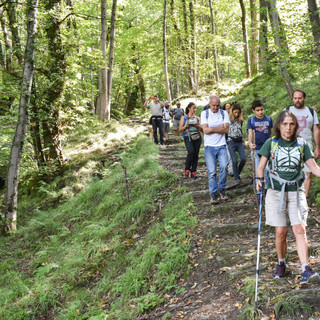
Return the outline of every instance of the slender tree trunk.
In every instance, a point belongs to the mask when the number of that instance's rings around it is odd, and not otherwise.
[[[280,73],[284,80],[286,89],[290,98],[291,98],[293,93],[293,89],[288,69],[289,62],[288,61],[289,57],[289,53],[287,50],[287,45],[285,40],[285,36],[284,29],[281,30],[279,18],[277,9],[276,4],[276,0],[268,0],[269,10],[269,16],[273,33],[274,41],[276,45],[277,49],[277,56],[279,60],[279,65]]]
[[[0,9],[1,10],[0,13],[1,24],[4,41],[5,49],[5,66],[7,71],[9,71],[11,68],[11,61],[12,63],[11,55],[12,47],[9,38],[6,26],[6,23],[3,12],[4,13],[3,9]]]
[[[260,62],[261,70],[266,73],[270,73],[271,71],[271,67],[269,61],[268,39],[268,5],[266,0],[260,0],[260,30],[259,34],[260,54]]]
[[[21,51],[22,51],[21,47],[21,43],[18,31],[18,23],[16,15],[16,8],[17,4],[15,1],[11,0],[7,0],[5,6],[7,13],[9,21],[9,26],[12,36],[12,45],[14,52],[15,55],[20,65],[23,63],[23,57]]]
[[[107,71],[106,67],[107,51],[107,45],[106,41],[107,37],[107,4],[106,0],[101,0],[101,43],[100,43],[102,55],[102,61],[103,65],[99,73],[99,79],[98,83],[99,91],[97,102],[97,106],[96,111],[99,116],[101,121],[103,121],[106,119],[107,105]]]
[[[320,76],[320,21],[318,8],[316,0],[308,0],[308,6],[309,16],[311,24],[314,41],[315,46],[315,50],[318,63],[318,71]]]
[[[92,112],[94,115],[95,111],[95,103],[94,98],[93,83],[93,79],[92,64],[90,64],[90,76],[91,92],[91,104]]]
[[[19,115],[15,134],[11,150],[8,170],[7,175],[6,208],[6,218],[9,230],[16,230],[17,210],[18,188],[19,171],[24,141],[27,128],[28,114],[28,105],[30,102],[34,64],[35,45],[37,26],[37,16],[38,0],[28,0],[27,5],[28,13],[27,41],[25,54],[23,76],[21,86],[19,109]]]
[[[197,60],[197,48],[196,27],[196,21],[194,7],[194,0],[190,0],[189,5],[190,12],[190,16],[192,39],[192,43],[191,47],[192,51],[192,60],[191,58],[192,63],[192,67],[191,67],[193,78],[193,93],[197,93],[198,91],[198,81]]]
[[[146,100],[146,92],[144,80],[143,76],[140,71],[140,68],[139,71],[137,78],[138,77],[139,86],[141,98],[141,105],[145,105],[144,104]]]
[[[246,12],[244,2],[243,0],[239,0],[241,8],[242,16],[241,20],[242,22],[242,28],[244,53],[245,63],[246,73],[246,77],[249,78],[251,73],[250,67],[249,52],[248,39],[247,35],[246,20]]]
[[[215,80],[217,84],[219,81],[219,72],[217,58],[217,48],[214,42],[213,44],[213,48],[214,66],[214,70]],[[214,22],[214,14],[213,9],[212,0],[209,0],[210,13],[211,31],[214,36],[216,35],[215,27]]]
[[[115,26],[116,18],[117,0],[113,0],[112,10],[111,17],[110,41],[109,52],[109,59],[107,77],[107,97],[106,102],[107,106],[106,111],[106,120],[110,120],[111,114],[111,109],[112,87],[112,78],[114,62],[115,39]]]
[[[258,26],[257,4],[257,0],[250,0],[250,4],[251,22],[251,51],[250,49],[251,56],[250,54],[251,62],[251,74],[254,75],[257,73],[258,69],[258,41],[259,37]]]
[[[171,101],[171,94],[170,90],[168,73],[167,62],[167,55],[166,36],[166,12],[167,0],[164,0],[163,19],[163,54],[164,70],[165,82],[167,94],[167,99],[170,103]]]

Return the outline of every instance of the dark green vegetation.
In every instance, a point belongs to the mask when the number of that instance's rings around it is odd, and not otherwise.
[[[103,319],[107,313],[110,319],[132,319],[135,315],[156,305],[163,301],[163,295],[170,290],[174,290],[179,277],[186,275],[187,258],[189,245],[189,233],[197,224],[197,218],[192,215],[192,200],[177,183],[177,177],[165,171],[158,163],[158,150],[148,139],[140,137],[118,156],[120,162],[99,170],[103,179],[94,178],[82,184],[82,192],[68,197],[77,181],[69,180],[72,175],[76,176],[81,172],[83,177],[95,174],[96,169],[94,159],[89,160],[83,157],[82,167],[75,171],[75,162],[70,164],[64,173],[69,179],[65,179],[65,187],[61,186],[62,177],[57,177],[49,184],[44,183],[32,197],[25,194],[21,197],[19,209],[21,219],[19,231],[10,237],[1,238],[0,279],[0,319],[38,319],[52,317],[56,319]],[[127,166],[130,191],[130,202],[127,202],[122,165]],[[55,206],[56,193],[67,193],[59,205]]]

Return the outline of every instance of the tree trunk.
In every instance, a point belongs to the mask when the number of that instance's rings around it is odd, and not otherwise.
[[[258,42],[259,36],[258,31],[258,27],[257,6],[257,0],[250,0],[250,4],[251,22],[251,48],[250,52],[251,64],[251,75],[255,75],[257,73],[258,67]]]
[[[315,46],[315,50],[318,63],[318,71],[320,76],[320,21],[318,8],[316,0],[308,0],[308,6],[309,16],[311,24],[314,41]]]
[[[12,49],[8,34],[6,26],[6,22],[3,14],[4,12],[2,8],[0,14],[0,15],[2,31],[4,40],[5,50],[5,67],[8,72],[11,68],[11,53]]]
[[[192,60],[191,58],[192,64],[192,68],[191,68],[193,75],[194,81],[193,93],[197,93],[199,89],[198,78],[197,54],[197,40],[196,33],[197,35],[196,28],[196,19],[194,7],[194,1],[196,0],[190,0],[189,7],[190,11],[191,31],[193,36],[191,49],[192,47]]]
[[[164,70],[165,82],[167,94],[167,99],[170,103],[171,101],[171,94],[170,90],[168,74],[167,63],[167,56],[166,37],[166,12],[167,0],[164,0],[163,19],[163,54]]]
[[[268,0],[269,10],[269,16],[273,33],[274,41],[276,45],[277,49],[277,56],[279,60],[279,65],[280,73],[284,80],[286,89],[290,98],[292,99],[293,89],[288,69],[288,56],[289,54],[287,50],[287,45],[285,42],[285,36],[284,29],[281,30],[276,4],[276,0]]]
[[[115,24],[116,18],[117,0],[113,0],[111,19],[110,39],[109,54],[109,59],[107,77],[107,93],[106,104],[107,104],[106,111],[106,120],[110,120],[111,114],[111,109],[112,87],[112,78],[114,62],[115,39]]]
[[[43,152],[43,148],[42,146],[40,129],[39,108],[37,104],[36,89],[36,85],[35,87],[36,80],[34,76],[31,97],[30,118],[30,123],[29,128],[30,128],[33,145],[34,149],[35,157],[36,158],[38,167],[42,166],[45,161],[45,157]]]
[[[106,119],[107,105],[107,71],[106,67],[107,49],[106,50],[107,44],[107,8],[107,4],[106,0],[101,0],[101,41],[100,46],[101,44],[102,60],[103,66],[100,71],[99,74],[98,88],[99,90],[97,102],[96,112],[99,116],[101,121],[103,121]]]
[[[30,102],[34,64],[35,45],[37,26],[37,20],[38,0],[28,0],[27,4],[28,12],[27,40],[25,53],[24,66],[21,88],[19,108],[19,115],[14,138],[11,150],[8,170],[7,174],[6,207],[6,218],[9,230],[16,230],[17,210],[18,188],[18,181],[21,158],[25,136],[27,128],[28,114],[28,105]]]
[[[49,58],[47,64],[47,70],[48,85],[44,93],[45,97],[44,102],[41,108],[44,115],[42,121],[44,148],[49,151],[45,153],[46,160],[54,161],[58,166],[62,165],[63,161],[62,149],[61,145],[59,124],[61,103],[60,98],[64,89],[66,65],[65,58],[65,49],[62,43],[60,14],[61,12],[60,4],[61,0],[45,0],[45,8],[48,13],[46,18],[45,27],[46,35],[48,43],[48,50]]]
[[[266,73],[270,73],[271,71],[271,67],[269,62],[268,41],[268,5],[266,0],[260,0],[260,31],[259,35],[260,53],[260,62],[261,70]]]
[[[242,22],[242,28],[244,53],[245,63],[246,73],[246,77],[249,78],[251,73],[250,67],[249,52],[248,40],[247,36],[246,19],[246,12],[244,2],[243,0],[239,0],[241,8],[242,16],[241,20]]]
[[[12,45],[14,52],[15,55],[20,65],[23,63],[23,57],[21,51],[21,43],[18,31],[18,23],[16,15],[16,10],[17,2],[16,4],[13,0],[10,0],[6,1],[5,9],[6,9],[9,21],[9,26],[12,36]]]
[[[215,44],[213,44],[213,48],[214,66],[214,70],[215,80],[217,84],[219,81],[219,74],[217,58],[217,48]],[[211,29],[212,34],[215,35],[216,33],[214,23],[214,14],[213,9],[212,0],[209,0],[210,13]]]
[[[140,70],[139,68],[139,72],[137,76],[138,78],[140,93],[141,99],[141,103],[143,106],[146,100],[146,92],[144,80],[142,75],[140,71]]]

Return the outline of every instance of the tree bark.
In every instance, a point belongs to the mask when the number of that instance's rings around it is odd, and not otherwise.
[[[257,73],[258,67],[258,41],[259,37],[258,26],[257,5],[257,0],[250,0],[250,4],[251,24],[251,48],[250,52],[251,64],[251,75],[255,75]]]
[[[314,41],[315,47],[315,51],[318,63],[318,71],[320,76],[320,21],[318,8],[316,0],[308,0],[308,7],[309,17],[311,24]]]
[[[107,103],[106,110],[106,120],[110,120],[111,114],[112,83],[112,78],[114,62],[115,39],[115,24],[116,18],[117,0],[113,0],[112,10],[111,17],[110,41],[109,52],[109,59],[107,75],[107,92],[106,105]]]
[[[286,89],[289,96],[292,99],[293,89],[288,69],[289,61],[288,63],[289,53],[287,50],[287,46],[285,33],[284,29],[281,29],[280,24],[279,17],[276,5],[276,0],[268,0],[269,9],[269,16],[273,33],[274,41],[276,45],[277,49],[277,56],[279,60],[279,67],[280,73],[284,80]]]
[[[247,35],[246,20],[246,12],[244,2],[243,0],[239,0],[242,14],[241,23],[242,21],[242,28],[244,53],[245,63],[246,73],[246,77],[249,78],[251,73],[250,67],[249,52],[248,39]]]
[[[1,9],[0,14],[1,24],[4,41],[5,49],[5,67],[8,72],[11,68],[11,61],[12,63],[11,53],[12,47],[10,42],[9,37],[6,26],[6,22],[3,13],[4,13],[3,9]]]
[[[192,43],[191,48],[192,50],[191,69],[193,80],[193,86],[192,90],[195,95],[198,91],[199,86],[198,84],[198,80],[197,59],[197,48],[196,27],[196,21],[194,9],[194,0],[190,0],[189,4],[190,14],[190,19],[192,38]]]
[[[260,29],[259,36],[260,52],[259,50],[260,58],[260,66],[262,71],[266,73],[270,73],[271,71],[271,67],[269,61],[268,39],[268,8],[267,1],[265,0],[260,0]]]
[[[100,120],[103,121],[106,119],[107,105],[107,71],[106,67],[107,53],[107,25],[107,4],[106,0],[101,0],[101,41],[100,43],[102,55],[102,63],[103,65],[99,73],[99,77],[98,86],[99,92],[97,102],[96,112],[99,116]]]
[[[8,16],[9,22],[9,26],[12,36],[12,45],[14,52],[15,55],[20,65],[23,63],[23,57],[21,51],[21,44],[20,37],[18,31],[18,24],[16,14],[16,9],[17,3],[14,2],[16,1],[11,0],[7,0],[6,3],[5,8]]]
[[[18,188],[18,181],[21,158],[25,136],[27,128],[28,114],[28,105],[30,102],[34,65],[35,46],[37,27],[37,16],[38,0],[28,0],[27,4],[28,12],[27,40],[25,53],[24,66],[21,88],[18,120],[11,150],[6,182],[7,186],[6,195],[6,218],[9,230],[16,230],[17,210]]]
[[[214,74],[216,83],[220,82],[219,81],[219,72],[217,58],[217,48],[215,44],[213,44],[213,49],[214,67]],[[210,16],[211,27],[211,31],[214,36],[216,35],[215,25],[214,24],[214,14],[213,9],[212,0],[209,0]]]
[[[45,0],[45,8],[48,13],[45,28],[48,45],[49,60],[47,64],[47,71],[48,85],[44,93],[45,97],[44,102],[41,108],[44,115],[42,122],[44,147],[47,151],[45,155],[47,161],[54,161],[59,167],[63,162],[63,157],[60,136],[60,129],[59,127],[61,103],[60,98],[64,89],[66,65],[65,56],[65,49],[63,45],[60,27],[61,23],[59,16],[61,10],[60,5],[61,0]]]
[[[163,19],[163,56],[164,70],[165,82],[167,95],[167,99],[170,103],[171,101],[171,94],[170,90],[168,73],[167,62],[167,55],[166,36],[166,12],[167,0],[164,0]]]

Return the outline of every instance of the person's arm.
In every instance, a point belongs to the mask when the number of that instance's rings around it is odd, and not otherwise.
[[[262,186],[262,182],[264,179],[264,173],[266,165],[268,161],[267,157],[261,156],[259,164],[256,171],[257,173],[257,177],[255,178],[258,178],[256,185],[256,188],[259,193]],[[261,179],[261,180],[259,179],[260,177]]]
[[[221,125],[216,127],[208,127],[208,124],[203,124],[202,127],[204,133],[207,134],[211,134],[215,133],[226,134],[229,132],[229,124],[227,123],[225,123]]]
[[[251,150],[256,148],[256,145],[253,140],[253,129],[248,129],[248,138],[249,146]]]
[[[318,159],[320,155],[320,134],[319,125],[317,124],[313,126],[313,132],[315,144],[315,149],[314,153],[315,159]]]
[[[184,131],[186,129],[187,129],[189,125],[188,126],[188,122],[187,121],[185,126],[184,123],[184,117],[181,117],[179,125],[179,131],[180,133]]]
[[[200,123],[201,122],[197,123],[199,122],[196,123],[196,128],[201,132],[203,132],[203,129]]]
[[[312,173],[318,177],[320,177],[320,168],[317,164],[314,158],[310,158],[310,159],[305,162],[305,163],[311,171]]]
[[[165,107],[164,103],[159,100],[160,105],[164,108]]]

